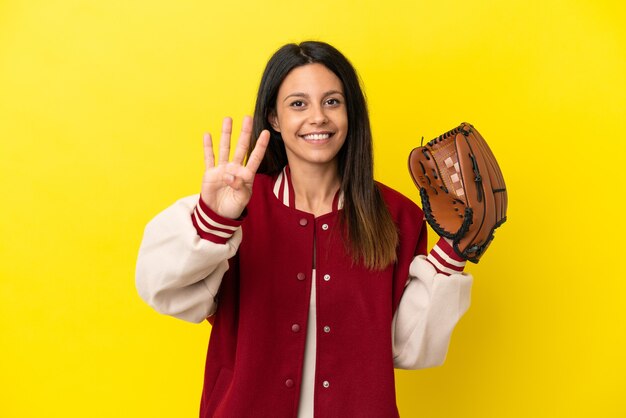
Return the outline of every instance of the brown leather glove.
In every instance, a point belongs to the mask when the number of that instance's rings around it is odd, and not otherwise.
[[[477,263],[492,240],[494,230],[506,221],[507,193],[502,173],[492,152],[483,138],[473,126],[467,123],[466,122],[430,141],[425,145],[413,149],[409,157],[409,171],[420,192],[424,213],[429,224],[441,236],[449,238],[453,241],[453,248],[464,259]]]

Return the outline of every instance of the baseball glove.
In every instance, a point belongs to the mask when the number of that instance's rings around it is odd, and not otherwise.
[[[502,173],[492,152],[483,138],[473,126],[467,123],[466,122],[430,141],[425,145],[413,149],[409,157],[409,171],[419,190],[426,219],[438,235],[452,239],[455,251],[464,259],[477,263],[493,238],[494,230],[506,221],[507,193]]]

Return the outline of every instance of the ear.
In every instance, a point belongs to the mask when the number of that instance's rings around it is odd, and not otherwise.
[[[271,126],[276,132],[280,132],[280,125],[279,125],[277,116],[274,110],[269,114],[268,119],[268,121]]]

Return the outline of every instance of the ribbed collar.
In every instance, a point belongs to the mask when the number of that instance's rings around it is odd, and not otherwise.
[[[273,192],[276,198],[282,202],[287,207],[295,208],[295,193],[292,182],[289,166],[287,164],[277,177],[274,183]],[[333,199],[332,207],[334,212],[343,208],[344,200],[343,191],[338,190]]]

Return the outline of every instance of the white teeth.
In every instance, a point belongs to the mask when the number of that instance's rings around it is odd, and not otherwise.
[[[310,135],[305,135],[302,137],[306,140],[321,140],[328,139],[330,136],[330,134],[308,134]]]

